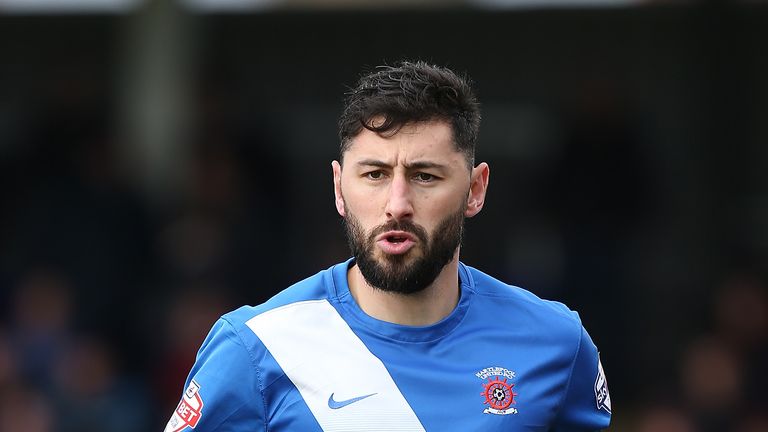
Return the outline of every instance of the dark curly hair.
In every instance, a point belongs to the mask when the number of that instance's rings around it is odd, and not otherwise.
[[[339,160],[343,162],[343,157],[351,142],[364,128],[380,134],[391,135],[407,124],[435,120],[447,121],[451,126],[456,149],[464,154],[470,167],[474,164],[474,152],[480,124],[480,108],[468,79],[458,75],[449,69],[428,64],[422,61],[411,62],[404,61],[392,66],[379,66],[372,72],[361,77],[354,89],[347,93],[344,110],[339,121],[340,153]],[[375,123],[372,121],[379,118],[384,121]]]

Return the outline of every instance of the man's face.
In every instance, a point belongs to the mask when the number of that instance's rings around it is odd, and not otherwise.
[[[344,220],[348,242],[353,255],[361,272],[369,284],[384,291],[409,294],[421,291],[434,281],[438,274],[454,256],[461,242],[464,216],[463,209],[446,216],[430,234],[423,227],[410,221],[392,221],[378,226],[367,232],[355,215],[349,212]],[[398,250],[396,253],[382,252],[378,246],[382,235],[386,242],[395,244],[382,247]],[[412,243],[408,237],[415,237],[416,245],[409,247],[404,243]],[[408,248],[406,252],[400,253],[399,248]]]
[[[474,215],[479,209],[470,204],[472,200],[471,186],[476,169],[470,171],[463,154],[455,149],[450,126],[443,122],[427,122],[405,126],[392,136],[383,137],[366,129],[356,136],[344,156],[344,168],[334,161],[334,178],[337,210],[344,217],[348,240],[359,269],[369,284],[382,290],[408,294],[420,291],[432,283],[446,264],[457,257],[465,217]]]

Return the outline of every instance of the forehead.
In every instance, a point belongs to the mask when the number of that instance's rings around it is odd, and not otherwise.
[[[359,134],[352,139],[344,155],[344,159],[366,159],[373,158],[392,163],[393,165],[410,161],[424,159],[439,160],[445,163],[463,160],[464,156],[455,146],[452,129],[448,123],[443,121],[428,121],[430,122],[410,123],[405,125],[392,134],[379,134],[364,128]]]

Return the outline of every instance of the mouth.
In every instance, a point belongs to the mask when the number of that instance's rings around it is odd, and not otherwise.
[[[413,235],[407,232],[403,231],[389,231],[382,234],[377,237],[376,241],[385,241],[391,243],[402,243],[408,241],[416,241]]]
[[[408,252],[416,243],[415,237],[410,233],[402,231],[388,231],[376,237],[376,243],[381,249],[385,253],[393,255],[399,255]]]

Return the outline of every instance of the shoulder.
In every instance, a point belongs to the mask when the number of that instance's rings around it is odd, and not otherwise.
[[[519,287],[505,283],[471,267],[465,266],[468,287],[473,293],[470,309],[473,322],[482,321],[487,325],[510,336],[517,336],[536,340],[539,345],[555,348],[565,358],[571,358],[581,345],[583,327],[579,315],[561,302],[543,299],[531,292]]]
[[[245,305],[222,316],[222,320],[227,321],[238,332],[247,327],[247,323],[254,318],[272,310],[294,304],[310,301],[326,299],[330,297],[329,288],[332,284],[332,273],[333,267],[331,267],[292,285],[275,295],[264,303],[255,306]]]
[[[556,301],[544,299],[529,291],[520,287],[508,284],[472,267],[463,265],[470,279],[471,288],[480,302],[484,304],[494,303],[513,312],[515,316],[523,318],[529,322],[545,323],[547,329],[560,328],[573,332],[576,336],[580,335],[582,324],[578,314],[563,303]]]

